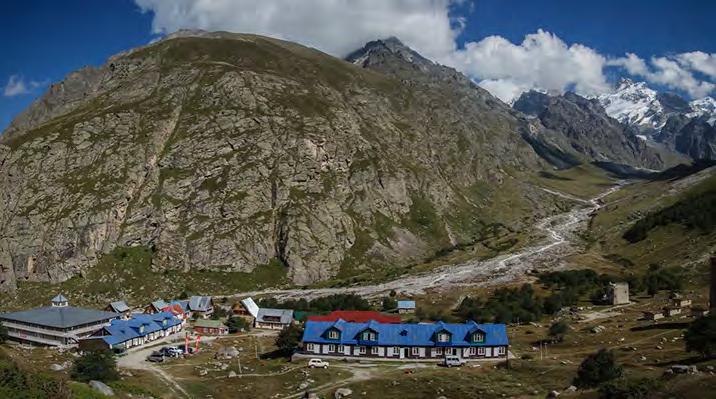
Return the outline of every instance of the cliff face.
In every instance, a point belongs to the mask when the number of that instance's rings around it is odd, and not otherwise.
[[[520,177],[544,164],[519,135],[526,124],[508,108],[455,72],[428,62],[428,70],[397,52],[382,53],[382,65],[390,65],[391,73],[371,71],[295,44],[256,36],[216,33],[172,38],[113,57],[100,68],[88,68],[69,75],[16,119],[0,139],[0,289],[12,290],[18,280],[61,282],[96,265],[99,256],[117,247],[142,245],[153,249],[152,270],[200,270],[251,271],[267,263],[281,261],[295,284],[306,284],[380,264],[406,265],[452,245],[479,240],[495,223],[518,228],[526,217],[550,211],[552,204],[545,194],[523,182]],[[519,212],[502,215],[490,212],[503,187],[518,191],[528,205]]]

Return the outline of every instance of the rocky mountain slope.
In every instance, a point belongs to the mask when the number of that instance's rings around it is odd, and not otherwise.
[[[636,137],[629,127],[608,116],[598,101],[587,99],[570,92],[558,96],[554,96],[534,91],[530,91],[522,94],[514,104],[513,108],[535,118],[535,123],[539,124],[537,138],[547,147],[556,148],[563,154],[566,162],[570,159],[592,162],[619,164],[652,169],[660,169],[664,167],[664,162],[658,154]]]
[[[126,246],[142,246],[152,250],[151,270],[252,272],[266,264],[282,264],[294,284],[306,284],[387,264],[400,266],[426,258],[441,250],[530,225],[534,218],[553,212],[557,198],[529,184],[529,175],[547,165],[522,138],[527,125],[526,120],[454,70],[435,65],[395,42],[372,43],[369,50],[354,54],[355,65],[295,44],[251,35],[194,32],[177,34],[154,44],[117,55],[101,67],[81,69],[55,85],[12,123],[0,138],[0,290],[13,290],[19,280],[56,282],[83,275],[106,253]]]

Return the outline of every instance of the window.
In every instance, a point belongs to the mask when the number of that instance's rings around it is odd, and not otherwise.
[[[328,338],[331,339],[338,339],[339,337],[339,332],[336,330],[330,330],[328,333]]]
[[[498,349],[498,353],[502,355],[506,354],[505,353],[505,347],[499,347]]]
[[[362,340],[371,341],[375,341],[376,339],[376,333],[372,331],[364,331],[361,338]]]
[[[480,355],[484,355],[485,353],[485,348],[483,347],[478,347],[477,350],[477,354]]]
[[[449,342],[450,340],[450,335],[447,333],[439,333],[438,336],[438,342],[443,342],[441,343]]]
[[[470,347],[469,350],[469,354],[474,356],[475,355],[477,354],[477,348],[475,347]]]
[[[374,355],[378,355],[379,353],[379,348],[377,347],[371,347],[371,354]]]
[[[477,332],[473,334],[473,342],[483,342],[484,340],[484,334],[480,332]]]
[[[336,345],[331,344],[329,345],[328,346],[328,352],[331,353],[336,351]]]
[[[364,346],[360,346],[359,349],[359,354],[365,354],[366,352],[366,347]]]
[[[393,353],[396,357],[397,356],[400,354],[400,348],[398,347],[393,347]]]
[[[309,351],[314,351],[314,344],[309,343],[309,344],[306,345],[306,350]]]
[[[436,348],[437,355],[442,355],[443,353],[443,348]]]
[[[337,348],[338,353],[345,353],[345,346],[341,345],[340,344]]]
[[[420,352],[419,353],[419,348],[417,347],[413,347],[411,350],[412,355],[417,356],[418,356]]]

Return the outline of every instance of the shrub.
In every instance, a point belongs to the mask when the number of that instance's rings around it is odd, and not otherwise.
[[[561,342],[563,339],[565,334],[568,332],[569,328],[567,322],[561,320],[554,323],[550,326],[548,334],[554,340]]]
[[[8,331],[6,327],[0,322],[0,343],[3,343],[7,340],[8,336]]]
[[[690,352],[692,351],[700,353],[705,358],[710,358],[716,356],[716,314],[713,313],[698,319],[691,323],[685,335],[686,350]]]
[[[581,364],[577,372],[577,375],[573,381],[574,385],[580,388],[594,388],[605,382],[610,381],[621,376],[623,372],[622,367],[616,364],[614,353],[605,349],[601,349],[597,353],[589,355]]]
[[[649,378],[642,378],[640,379],[623,379],[613,382],[606,383],[600,386],[599,390],[600,398],[607,399],[644,399],[651,398],[653,393],[655,393],[660,387],[658,380]]]
[[[89,351],[84,354],[75,360],[71,373],[71,377],[75,380],[82,382],[87,382],[93,380],[105,382],[113,381],[119,378],[116,368],[116,360],[110,351]]]
[[[293,353],[298,347],[302,338],[303,332],[303,328],[298,325],[289,325],[280,331],[275,343],[279,351],[283,352],[284,354],[289,355]]]

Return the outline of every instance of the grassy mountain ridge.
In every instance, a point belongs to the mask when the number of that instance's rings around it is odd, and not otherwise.
[[[249,273],[276,260],[285,266],[288,280],[298,285],[412,264],[459,246],[497,238],[530,225],[535,218],[557,211],[565,201],[541,190],[532,183],[533,171],[548,167],[519,135],[523,124],[510,109],[468,81],[454,79],[454,73],[438,68],[402,76],[369,70],[295,44],[251,35],[215,33],[173,38],[113,57],[101,68],[78,71],[55,85],[0,137],[0,186],[6,194],[0,205],[0,219],[6,227],[0,250],[2,289],[13,289],[18,282],[61,282],[86,273],[115,248],[140,246],[152,249],[151,271]],[[412,70],[408,60],[386,54],[381,61],[399,71]]]

